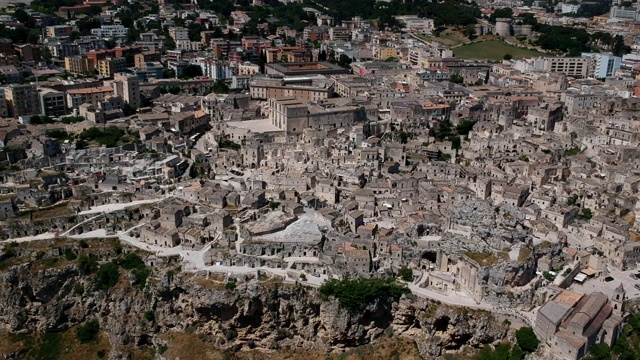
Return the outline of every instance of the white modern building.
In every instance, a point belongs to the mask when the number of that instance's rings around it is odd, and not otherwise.
[[[640,21],[640,7],[632,7],[612,6],[610,12],[610,17],[609,15],[610,20],[629,20]]]
[[[622,61],[622,58],[614,55],[610,53],[583,53],[582,57],[593,59],[590,70],[589,76],[595,78],[605,78],[610,77],[615,75],[616,70],[620,69]]]
[[[91,29],[92,34],[102,38],[122,37],[126,37],[128,33],[128,29],[122,25],[103,25],[99,28]]]
[[[575,4],[563,3],[561,6],[561,11],[563,14],[572,13],[574,14],[577,13],[580,8],[581,5],[579,4]]]
[[[200,66],[204,77],[208,77],[215,80],[231,80],[234,74],[229,62],[209,59],[203,58],[197,58],[192,61],[192,64]]]
[[[176,43],[180,41],[188,41],[189,39],[188,33],[188,29],[187,29],[183,27],[173,27],[169,29],[169,35],[173,38]]]

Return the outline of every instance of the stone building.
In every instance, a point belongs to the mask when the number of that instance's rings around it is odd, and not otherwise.
[[[344,128],[369,119],[377,119],[377,107],[364,103],[358,102],[353,99],[342,98],[338,99],[328,99],[315,102],[306,102],[293,97],[284,97],[286,98],[269,99],[269,118],[272,124],[282,130],[294,134],[302,134],[305,128],[321,129]]]
[[[173,247],[179,245],[180,241],[179,233],[176,228],[170,228],[161,226],[161,222],[155,221],[143,227],[140,233],[141,241],[154,245],[166,247]]]
[[[620,315],[620,309],[624,296],[624,290],[621,285],[613,294],[614,301],[610,300],[606,295],[600,292],[595,292],[587,295],[583,295],[560,289],[553,299],[541,307],[537,314],[535,325],[536,332],[551,348],[554,354],[559,358],[565,360],[575,360],[580,359],[588,353],[592,346],[598,343],[605,343],[611,347],[622,330],[623,319]]]

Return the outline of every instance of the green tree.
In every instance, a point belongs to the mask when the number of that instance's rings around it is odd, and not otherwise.
[[[136,284],[140,286],[140,288],[145,288],[148,277],[151,275],[151,269],[148,268],[144,266],[132,270],[132,273],[134,277],[134,284]]]
[[[81,274],[86,275],[87,275],[93,272],[97,269],[97,262],[95,258],[90,256],[80,256],[78,260],[78,269]]]
[[[118,267],[115,263],[112,262],[105,264],[100,267],[97,273],[97,283],[100,288],[104,290],[107,290],[112,287],[118,282],[119,278],[119,271]]]
[[[50,61],[52,59],[52,55],[50,50],[48,46],[43,46],[42,53],[42,59],[46,61]]]
[[[412,269],[403,266],[399,271],[398,273],[399,277],[405,281],[409,282],[413,280],[413,273]]]
[[[325,50],[321,50],[319,53],[318,58],[319,61],[327,61],[327,52]]]
[[[176,48],[176,43],[174,39],[167,35],[163,44],[164,49],[167,50],[172,50]]]
[[[351,62],[352,64],[352,59],[348,56],[344,54],[341,54],[339,57],[337,64],[340,66],[345,67],[350,67]]]
[[[127,102],[123,105],[122,109],[124,117],[125,116],[130,116],[136,114],[136,110],[134,106],[132,105]],[[133,104],[136,105],[137,108],[137,104]]]
[[[461,84],[464,82],[464,78],[461,75],[455,74],[451,76],[450,81],[457,84]]]
[[[98,322],[94,320],[95,321],[90,321],[76,329],[76,335],[78,339],[81,343],[85,343],[92,342],[96,340],[98,336],[100,328]]]
[[[140,256],[135,253],[131,252],[133,253],[128,253],[123,259],[119,261],[120,267],[121,265],[124,269],[131,270],[136,268],[140,268],[145,266],[144,262]]]
[[[587,357],[585,357],[585,360],[610,360],[612,356],[610,346],[605,343],[598,343],[593,345]]]
[[[476,33],[475,27],[472,25],[467,25],[463,31],[463,35],[465,35],[469,40],[473,40],[477,38]]]
[[[469,134],[469,133],[473,128],[473,127],[476,123],[476,121],[466,120],[457,125],[456,128],[457,133],[461,136],[465,136]]]
[[[199,76],[203,76],[202,68],[197,65],[192,64],[188,65],[184,68],[182,73],[181,78],[194,78]]]
[[[519,329],[515,332],[517,342],[520,348],[525,352],[529,353],[533,352],[537,349],[539,345],[539,341],[532,328],[530,327],[523,327]]]
[[[219,94],[224,94],[229,93],[230,89],[229,90],[229,85],[223,80],[220,79],[215,82],[213,88],[214,93]]]
[[[162,77],[166,79],[171,78],[175,78],[176,76],[175,70],[171,69],[164,69],[163,72]]]
[[[69,261],[73,261],[77,259],[77,255],[70,249],[65,249],[65,259]]]
[[[410,292],[408,288],[403,284],[399,283],[394,279],[359,279],[353,280],[349,279],[341,280],[332,279],[324,282],[319,289],[320,296],[323,300],[327,300],[331,297],[337,298],[341,306],[350,310],[354,310],[377,300],[396,300],[402,295]]]
[[[506,53],[503,57],[504,60],[508,60],[508,61],[513,59],[513,56],[512,55],[507,53],[507,55]]]
[[[452,149],[461,149],[461,140],[459,136],[452,136],[448,137],[448,140],[452,142]]]
[[[589,208],[584,208],[583,210],[582,208],[582,213],[578,217],[584,220],[590,220],[593,216],[592,210]]]
[[[231,277],[227,283],[225,283],[225,289],[232,291],[236,289],[236,280],[232,278]]]
[[[197,177],[198,177],[198,172],[195,166],[195,164],[193,164],[190,166],[189,173],[189,177],[193,179]]]

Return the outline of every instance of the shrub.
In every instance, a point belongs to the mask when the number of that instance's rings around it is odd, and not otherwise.
[[[84,287],[81,285],[79,284],[74,287],[74,293],[78,295],[83,295],[84,293]]]
[[[229,341],[235,339],[237,335],[237,331],[236,330],[232,328],[229,328],[225,330],[225,338]]]
[[[8,259],[13,258],[18,256],[17,251],[12,247],[5,247],[4,250],[4,254],[0,258],[4,259]]]
[[[86,130],[79,134],[79,139],[85,141],[95,141],[101,145],[105,145],[107,147],[115,147],[125,139],[126,132],[114,126],[111,126],[101,130],[98,128],[93,127]]]
[[[118,282],[119,278],[119,271],[118,266],[114,263],[108,263],[101,266],[98,271],[97,276],[97,283],[100,288],[104,290],[107,290],[112,287]]]
[[[220,139],[219,143],[218,145],[220,149],[229,149],[236,150],[236,151],[241,149],[241,145],[234,142],[230,140],[224,139]]]
[[[270,209],[272,210],[276,210],[280,205],[280,203],[279,202],[271,201],[269,205]]]
[[[394,279],[372,279],[340,280],[332,279],[322,284],[319,289],[320,295],[323,300],[327,300],[331,297],[337,298],[341,306],[348,309],[353,310],[378,300],[390,299],[396,300],[402,295],[410,292],[408,288]]]
[[[75,260],[78,258],[76,254],[70,249],[65,249],[65,256],[66,260],[70,261],[74,261]]]
[[[588,360],[607,360],[612,358],[611,349],[608,344],[604,343],[598,343],[593,346],[590,351],[588,356],[585,358]],[[629,357],[621,357],[621,359],[630,359],[635,357],[633,356]]]
[[[582,213],[578,215],[579,218],[585,220],[590,220],[593,216],[592,210],[588,208],[584,208],[582,211]]]
[[[523,327],[516,331],[516,339],[518,344],[523,351],[529,353],[533,352],[537,349],[539,345],[539,341],[532,328],[530,327]]]
[[[49,130],[44,133],[49,137],[61,140],[68,139],[70,138],[70,134],[65,131],[61,130]]]
[[[85,249],[89,247],[88,243],[84,240],[80,240],[79,242],[79,246],[82,248],[86,248]]]
[[[580,148],[576,147],[569,149],[564,151],[564,156],[574,156],[580,153]]]
[[[99,350],[97,353],[98,358],[103,359],[106,355],[106,351],[104,350]]]
[[[236,289],[236,284],[235,279],[230,279],[225,285],[225,289],[230,290],[232,291]]]
[[[61,122],[65,124],[71,124],[80,122],[85,121],[85,118],[81,116],[70,116],[62,118]]]
[[[151,310],[145,312],[144,316],[147,321],[152,322],[155,320],[155,313]]]
[[[123,268],[128,270],[141,268],[145,267],[145,265],[141,257],[134,253],[128,253],[119,263]]]
[[[93,272],[97,269],[97,262],[95,258],[91,257],[84,256],[80,256],[78,260],[78,269],[81,274],[86,275],[87,275]]]
[[[91,342],[96,340],[99,332],[99,324],[96,320],[85,323],[86,324],[76,329],[76,335],[79,341],[83,343]]]
[[[151,270],[145,267],[141,268],[135,269],[132,272],[134,276],[134,283],[140,285],[141,288],[145,288],[147,280],[150,274],[151,274]]]
[[[413,280],[413,273],[412,269],[402,266],[404,267],[400,268],[398,275],[403,280],[409,282]]]
[[[48,267],[52,267],[56,265],[58,263],[59,259],[57,258],[49,258],[44,261],[44,265]]]

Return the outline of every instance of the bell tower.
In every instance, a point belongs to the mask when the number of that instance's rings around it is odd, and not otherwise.
[[[621,315],[623,312],[623,307],[626,294],[626,290],[625,292],[622,282],[614,291],[611,298],[612,303],[614,308],[613,312],[618,315]]]

